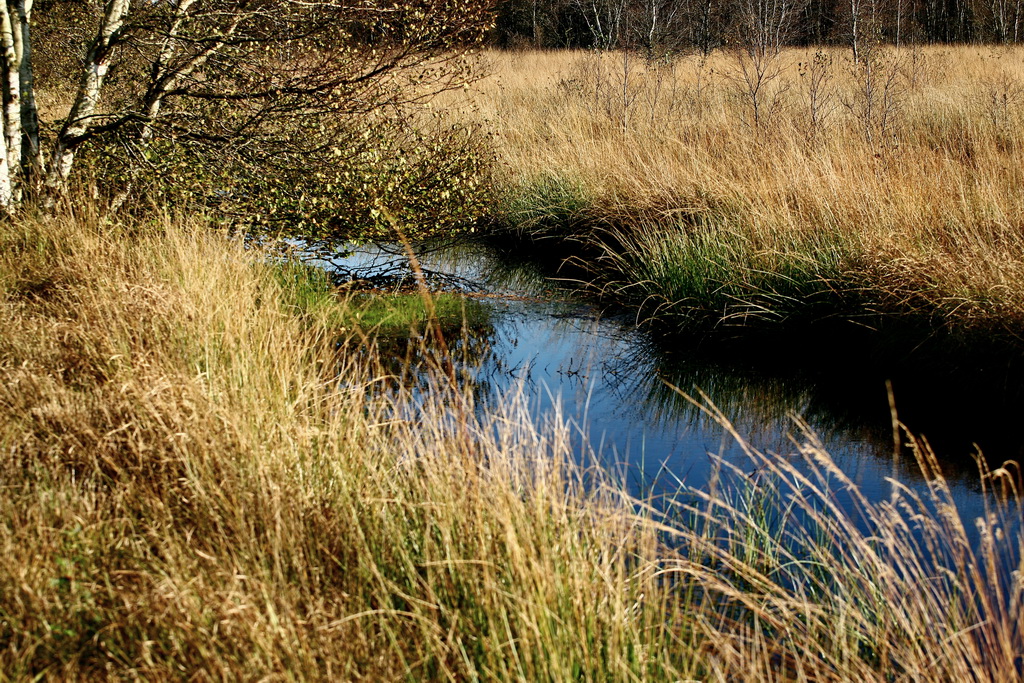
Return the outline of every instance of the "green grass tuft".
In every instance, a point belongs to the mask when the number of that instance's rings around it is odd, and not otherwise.
[[[405,338],[422,331],[431,319],[446,331],[457,331],[464,325],[475,327],[486,324],[489,318],[486,306],[477,300],[451,293],[367,292],[347,292],[334,286],[329,274],[321,269],[297,263],[284,263],[276,266],[275,271],[281,287],[281,300],[297,317],[316,320],[318,324],[343,330],[357,330],[361,333],[380,338]],[[424,299],[424,295],[430,298],[430,306]]]

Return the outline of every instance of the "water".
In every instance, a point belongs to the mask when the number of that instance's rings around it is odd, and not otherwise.
[[[525,264],[513,266],[479,246],[423,252],[419,257],[426,272],[483,300],[489,308],[491,321],[472,367],[484,403],[519,389],[526,392],[538,417],[558,408],[576,426],[579,458],[596,457],[623,476],[632,493],[642,496],[672,495],[682,484],[699,487],[710,477],[714,455],[745,468],[750,465],[733,435],[697,405],[715,405],[739,434],[757,449],[792,458],[804,421],[869,500],[888,498],[893,477],[922,492],[928,484],[904,449],[894,448],[889,386],[901,421],[935,447],[962,518],[971,519],[985,513],[974,456],[979,446],[993,465],[1022,456],[1024,396],[1013,362],[960,362],[953,368],[931,361],[923,366],[905,358],[890,364],[858,356],[857,349],[839,345],[812,353],[793,338],[785,355],[764,348],[729,358],[681,340],[657,340],[624,317],[606,315],[596,307],[572,298]],[[400,249],[364,248],[324,266],[362,277],[385,271],[392,275],[404,259]]]

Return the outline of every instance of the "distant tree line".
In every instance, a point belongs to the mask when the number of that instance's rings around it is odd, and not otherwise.
[[[620,48],[643,49],[659,55],[685,50],[707,52],[719,47],[748,42],[752,24],[760,38],[784,45],[847,44],[857,53],[861,46],[883,42],[898,45],[908,43],[1015,43],[1024,38],[1024,0],[500,0],[492,42],[501,47],[569,47],[605,49]]]

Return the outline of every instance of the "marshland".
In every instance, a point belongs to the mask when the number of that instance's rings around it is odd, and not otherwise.
[[[853,3],[876,23],[846,34],[840,13],[831,32],[752,32],[741,2],[715,14],[716,31],[669,41],[681,13],[652,24],[647,43],[598,31],[581,3],[456,3],[250,3],[226,0],[173,3],[13,3],[0,8],[4,97],[0,184],[0,476],[0,679],[121,679],[474,680],[1019,680],[1024,668],[1020,430],[1024,251],[1021,170],[1024,64],[1009,6],[973,8],[975,20]]]
[[[840,316],[875,327],[895,319],[920,320],[936,330],[963,332],[974,329],[1014,336],[1020,311],[1018,275],[1021,266],[1019,169],[1022,54],[1013,48],[985,46],[879,48],[864,62],[854,62],[847,48],[786,49],[756,65],[746,53],[719,52],[655,62],[630,53],[532,52],[487,55],[494,74],[481,84],[474,113],[493,123],[506,172],[502,178],[511,222],[529,235],[550,234],[583,242],[596,264],[590,279],[614,299],[637,308],[639,320],[673,325],[745,326]]]

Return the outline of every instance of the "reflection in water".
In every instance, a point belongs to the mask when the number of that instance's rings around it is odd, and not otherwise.
[[[854,346],[795,339],[769,350],[708,353],[704,347],[689,348],[678,339],[658,339],[635,329],[630,320],[602,315],[598,309],[553,290],[551,282],[527,266],[493,258],[480,246],[424,252],[419,258],[428,272],[455,274],[463,290],[488,302],[490,323],[462,331],[451,343],[462,374],[469,376],[479,406],[517,390],[528,392],[537,415],[557,408],[578,426],[580,458],[594,456],[620,469],[634,493],[646,495],[673,494],[680,482],[699,487],[712,474],[711,452],[743,468],[746,459],[733,437],[691,397],[703,394],[753,447],[790,458],[801,435],[796,420],[804,420],[819,437],[837,462],[869,498],[880,499],[890,494],[889,476],[925,486],[906,453],[895,452],[887,382],[891,381],[899,416],[912,432],[923,434],[935,448],[953,488],[954,499],[966,519],[982,514],[977,471],[971,456],[977,443],[993,463],[1020,458],[1022,440],[1018,426],[1024,406],[1023,373],[1009,360],[997,369],[963,366],[954,370],[903,362],[889,366],[859,354]],[[341,266],[351,272],[365,272],[402,258],[400,252],[365,249],[346,256]],[[427,362],[409,347],[393,349],[396,377],[413,377],[408,369]]]

